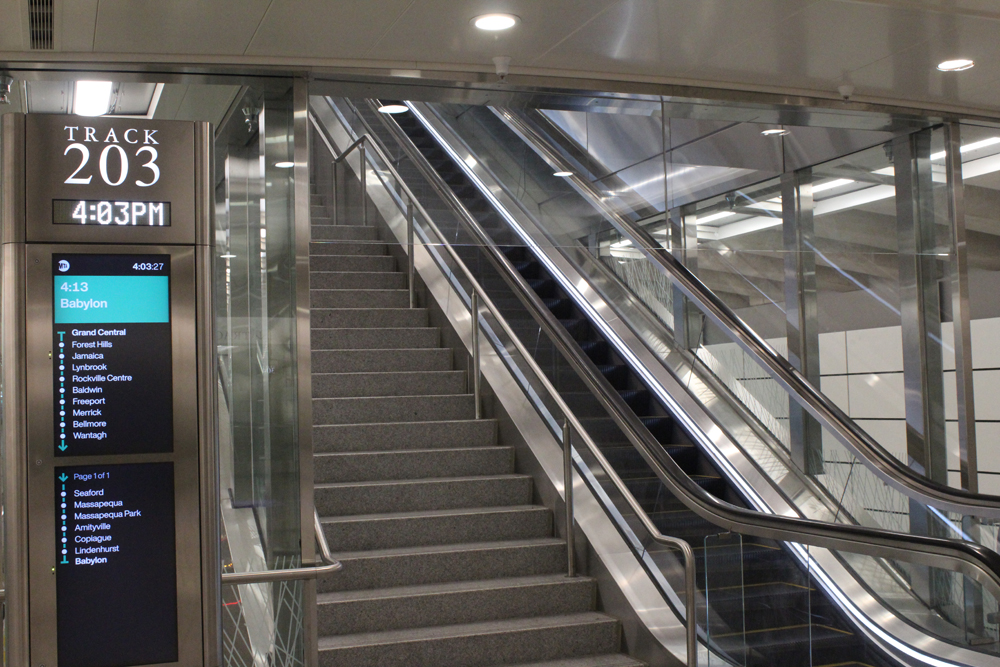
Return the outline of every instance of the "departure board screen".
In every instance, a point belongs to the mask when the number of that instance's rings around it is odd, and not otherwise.
[[[53,369],[55,456],[69,456],[171,452],[173,448],[172,372],[170,306],[170,259],[167,255],[57,254],[53,256]]]
[[[177,581],[174,500],[174,472],[172,463],[131,464],[55,467],[57,629],[59,667],[112,667],[177,662],[178,656]]]

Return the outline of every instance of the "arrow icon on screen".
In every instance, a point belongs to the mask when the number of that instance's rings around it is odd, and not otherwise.
[[[63,482],[65,482],[68,478],[65,474],[61,474],[58,479]]]
[[[57,447],[62,451],[65,451],[67,448],[67,446],[64,442]]]

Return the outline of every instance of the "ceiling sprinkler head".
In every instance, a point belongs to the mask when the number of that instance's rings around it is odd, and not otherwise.
[[[12,77],[5,75],[0,75],[0,104],[6,105],[10,103],[9,96],[14,79]]]
[[[509,72],[509,68],[511,60],[511,57],[507,56],[497,56],[492,59],[495,65],[497,74],[501,82],[505,82]]]

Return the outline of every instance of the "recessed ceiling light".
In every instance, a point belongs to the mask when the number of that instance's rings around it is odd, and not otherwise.
[[[761,134],[765,136],[785,136],[791,133],[789,130],[781,128],[775,128],[762,131]]]
[[[283,169],[292,168],[294,167],[294,162],[290,161],[279,161],[274,164],[275,167]]]
[[[955,59],[941,62],[937,65],[937,69],[941,71],[951,72],[956,71],[962,71],[970,69],[975,65],[974,61],[970,59]]]
[[[408,111],[408,107],[402,104],[386,104],[379,107],[378,111],[382,113],[391,114],[396,114],[403,113]]]
[[[99,116],[107,114],[109,111],[113,84],[109,81],[77,81],[75,87],[73,113],[83,116]]]
[[[560,177],[568,177],[573,175],[573,172],[569,171],[557,171],[553,173],[553,176]]]
[[[482,30],[491,31],[500,31],[510,29],[518,23],[519,19],[516,15],[501,13],[489,14],[474,17],[471,22],[474,26]]]

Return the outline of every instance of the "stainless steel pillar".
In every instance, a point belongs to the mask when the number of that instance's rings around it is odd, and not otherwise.
[[[936,225],[931,167],[931,130],[924,130],[893,141],[899,254],[900,297],[903,350],[907,448],[911,466],[932,480],[947,485],[947,462],[945,436],[940,285],[943,275]]]
[[[671,253],[691,271],[697,274],[697,262],[698,248],[696,216],[693,204],[669,210],[668,224]],[[682,292],[675,287],[672,296],[672,304],[674,319],[674,336],[678,344],[685,349],[690,349],[697,345],[701,337],[702,318],[699,311],[690,305]]]
[[[789,362],[818,388],[820,385],[819,338],[811,168],[782,175],[781,183],[782,199],[784,262],[784,285],[786,316],[786,330]],[[818,422],[797,403],[790,399],[789,410],[790,443],[792,460],[806,474],[819,474],[823,473],[822,430]]]

